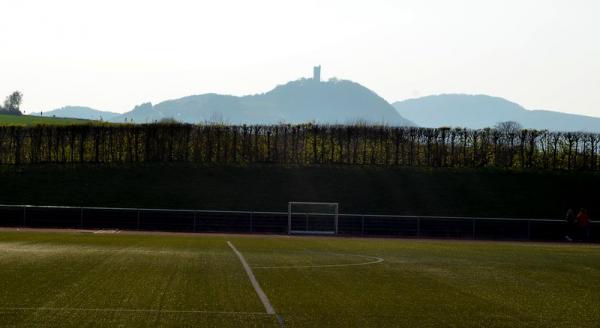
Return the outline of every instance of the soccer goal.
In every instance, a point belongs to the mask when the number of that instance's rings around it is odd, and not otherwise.
[[[288,202],[288,234],[315,234],[334,235],[338,233],[338,203],[301,202]]]

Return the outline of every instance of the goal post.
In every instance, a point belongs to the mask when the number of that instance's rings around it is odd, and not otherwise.
[[[338,217],[339,203],[312,202],[288,202],[288,234],[309,234],[330,235],[334,235],[338,234]]]

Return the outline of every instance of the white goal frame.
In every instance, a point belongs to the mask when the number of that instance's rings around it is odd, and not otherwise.
[[[288,203],[288,235],[297,234],[327,235],[338,235],[338,225],[339,207],[339,203],[321,202],[301,202],[293,201]],[[302,213],[300,214],[313,215],[329,215],[333,216],[334,224],[334,228],[332,231],[326,230],[292,230],[292,209],[293,205],[323,205],[332,206],[334,210],[334,213]]]

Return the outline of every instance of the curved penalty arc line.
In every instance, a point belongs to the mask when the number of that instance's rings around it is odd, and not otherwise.
[[[350,256],[371,259],[371,261],[356,263],[349,263],[331,264],[315,265],[279,266],[253,266],[252,269],[291,269],[314,268],[319,268],[340,267],[361,266],[377,264],[385,261],[380,257],[363,255],[355,254],[331,253],[323,252],[317,252],[323,254],[327,254],[341,256]]]

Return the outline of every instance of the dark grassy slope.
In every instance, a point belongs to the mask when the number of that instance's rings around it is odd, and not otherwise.
[[[0,167],[0,204],[30,204],[169,208],[263,210],[286,211],[287,201],[321,201],[340,202],[342,213],[369,213],[506,217],[533,217],[562,218],[567,206],[588,207],[594,218],[600,213],[600,175],[591,173],[525,172],[486,170],[423,170],[349,166],[307,167],[260,166],[240,167],[209,167],[185,164],[120,167],[82,166]]]

